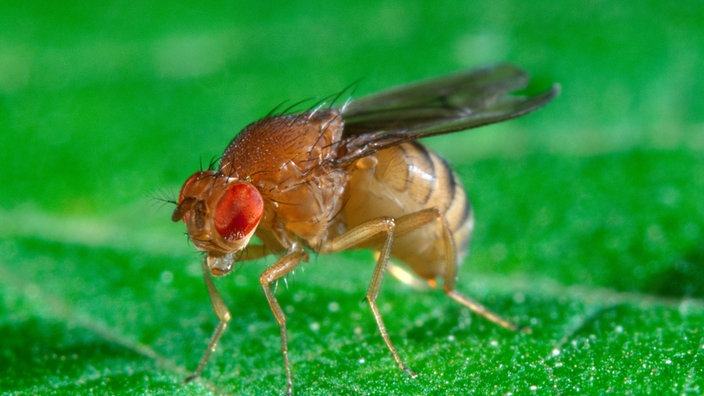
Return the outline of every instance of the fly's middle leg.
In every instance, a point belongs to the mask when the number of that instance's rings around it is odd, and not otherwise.
[[[381,286],[384,274],[388,266],[396,225],[396,219],[389,217],[380,217],[363,223],[324,243],[319,250],[322,254],[336,252],[359,246],[382,236],[384,239],[371,280],[366,293],[366,298],[369,303],[379,330],[384,341],[400,368],[412,377],[418,376],[403,361],[391,340],[376,302]]]
[[[376,265],[366,295],[381,335],[387,346],[400,368],[412,377],[418,376],[402,360],[391,340],[376,302],[389,261],[395,235],[401,235],[414,230],[432,221],[437,218],[437,210],[427,209],[397,218],[381,217],[363,223],[323,244],[319,251],[323,253],[330,253],[367,245],[372,241],[383,238]]]

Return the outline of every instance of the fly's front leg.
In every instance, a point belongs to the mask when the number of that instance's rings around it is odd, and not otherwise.
[[[202,371],[206,365],[212,353],[215,349],[231,318],[231,314],[222,299],[212,279],[212,273],[218,276],[224,275],[231,271],[234,263],[234,254],[217,257],[213,256],[204,257],[202,263],[202,267],[205,284],[215,312],[220,321],[216,327],[203,354],[196,370],[183,381],[187,383],[199,377]],[[253,260],[264,256],[268,254],[268,250],[264,246],[258,245],[249,245],[242,253],[246,260]]]
[[[296,249],[282,257],[273,265],[265,270],[260,277],[260,282],[262,286],[271,310],[279,325],[280,329],[281,345],[287,384],[287,394],[291,396],[293,388],[291,370],[288,355],[286,320],[285,315],[271,288],[272,283],[291,272],[297,267],[301,260],[307,260],[307,253],[300,248]]]
[[[196,370],[183,381],[187,383],[195,379],[199,376],[209,360],[211,354],[215,349],[231,318],[231,314],[224,303],[212,279],[208,264],[208,257],[203,257],[202,266],[204,279],[208,293],[217,316],[220,320],[211,337],[208,346],[204,352]]]

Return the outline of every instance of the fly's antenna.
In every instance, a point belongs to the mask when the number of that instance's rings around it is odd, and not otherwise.
[[[177,200],[171,199],[175,195],[173,192],[164,190],[159,190],[153,192],[149,194],[149,198],[154,202],[158,203],[158,207],[160,208],[168,204],[174,205],[174,206],[178,205]]]

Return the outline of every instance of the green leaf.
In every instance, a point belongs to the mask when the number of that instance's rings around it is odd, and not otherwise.
[[[217,322],[201,278],[199,255],[183,236],[184,226],[170,222],[171,204],[186,177],[218,155],[237,131],[283,101],[326,96],[365,76],[354,95],[486,63],[511,61],[532,72],[537,89],[559,81],[564,94],[537,114],[503,124],[425,141],[453,164],[473,200],[477,221],[471,252],[460,270],[458,288],[512,321],[531,327],[532,333],[510,332],[477,317],[435,290],[417,290],[387,276],[378,301],[388,329],[403,359],[420,375],[413,380],[400,370],[381,339],[364,296],[373,268],[372,253],[361,251],[314,256],[276,289],[288,318],[289,349],[295,389],[299,394],[701,394],[704,390],[704,101],[702,3],[694,0],[670,5],[649,1],[631,5],[572,2],[530,3],[510,0],[460,6],[452,2],[371,2],[355,10],[334,2],[239,5],[234,2],[210,2],[193,8],[165,2],[97,4],[28,2],[0,5],[0,310],[0,389],[7,394],[282,394],[285,384],[278,329],[259,284],[259,275],[274,258],[248,263],[216,282],[234,317],[200,379],[184,386],[183,379],[196,367]]]

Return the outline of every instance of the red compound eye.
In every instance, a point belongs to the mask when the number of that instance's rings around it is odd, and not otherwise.
[[[214,218],[215,227],[218,233],[225,239],[229,241],[238,240],[243,238],[250,234],[253,229],[258,225],[263,213],[263,200],[259,192],[252,184],[241,182],[229,186],[218,202],[215,209]]]

